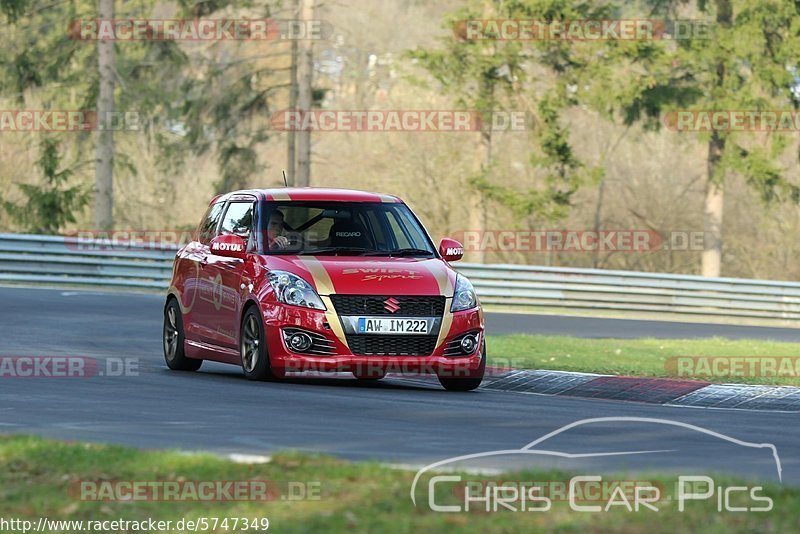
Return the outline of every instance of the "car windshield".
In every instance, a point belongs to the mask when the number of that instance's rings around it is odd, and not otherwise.
[[[429,237],[417,219],[406,205],[398,203],[306,202],[268,202],[265,216],[267,254],[300,255],[327,255],[432,257],[435,253]]]

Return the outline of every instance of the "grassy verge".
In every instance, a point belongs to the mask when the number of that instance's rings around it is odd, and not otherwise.
[[[758,357],[790,357],[800,358],[800,343],[794,343],[751,340],[730,340],[718,338],[691,340],[653,339],[589,339],[561,336],[519,335],[497,335],[488,337],[487,344],[490,364],[520,368],[530,368],[650,377],[675,377],[677,368],[673,357]],[[683,373],[681,378],[693,378],[723,383],[775,384],[800,386],[800,376],[745,376],[738,372],[730,374],[714,372],[713,368],[703,368],[698,365],[709,360],[693,363],[689,374]],[[795,373],[800,372],[800,359],[791,362]],[[761,367],[761,375],[768,375],[769,368]],[[749,375],[749,360],[742,369]],[[781,369],[778,362],[776,373]]]
[[[354,464],[327,457],[289,453],[275,455],[270,463],[255,465],[236,464],[208,455],[189,455],[92,444],[64,443],[28,437],[0,437],[0,518],[79,520],[171,520],[209,518],[269,518],[270,530],[281,532],[425,532],[429,531],[508,532],[526,531],[665,532],[702,530],[712,532],[745,531],[779,532],[794,529],[800,510],[800,490],[777,486],[766,486],[761,493],[774,501],[773,511],[760,513],[716,512],[716,498],[687,504],[687,511],[679,513],[675,501],[664,500],[656,504],[660,511],[629,512],[618,506],[608,513],[573,512],[565,502],[554,501],[551,510],[544,512],[476,511],[453,513],[433,513],[427,505],[427,476],[422,477],[416,508],[408,496],[415,473],[368,463]],[[69,493],[78,481],[150,481],[271,480],[280,488],[287,483],[317,483],[319,499],[222,502],[86,502]],[[564,473],[542,472],[511,473],[491,480],[566,480]],[[436,491],[436,504],[464,503],[455,491]],[[646,478],[669,487],[675,479],[663,477]],[[200,532],[233,532],[219,527]],[[732,485],[736,482],[717,480],[717,484]],[[733,505],[749,505],[734,499]],[[476,475],[464,475],[474,481]]]

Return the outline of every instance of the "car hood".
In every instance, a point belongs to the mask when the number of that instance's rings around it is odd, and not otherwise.
[[[452,298],[454,291],[456,272],[442,260],[437,258],[408,258],[333,256],[307,256],[264,256],[269,270],[285,270],[300,276],[313,285],[320,295],[340,294],[363,295],[441,295]]]

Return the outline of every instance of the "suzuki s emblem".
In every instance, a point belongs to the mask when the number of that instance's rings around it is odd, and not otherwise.
[[[384,309],[391,313],[396,313],[400,308],[399,304],[400,304],[398,300],[392,297],[390,297],[384,301]]]

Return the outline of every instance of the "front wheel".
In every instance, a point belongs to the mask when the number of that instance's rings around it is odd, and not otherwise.
[[[481,353],[482,357],[479,367],[475,370],[470,370],[467,376],[463,377],[456,377],[438,376],[440,384],[448,391],[470,391],[478,388],[482,381],[485,373],[486,361],[486,349],[484,341]]]
[[[185,356],[184,345],[185,338],[183,320],[179,305],[175,299],[170,299],[165,308],[164,315],[163,338],[163,344],[165,360],[168,367],[173,370],[190,371],[196,371],[201,367],[203,360],[189,358]]]
[[[265,342],[266,338],[263,323],[257,307],[253,306],[247,310],[242,321],[240,337],[240,352],[243,370],[246,377],[251,380],[265,380],[274,377]]]

